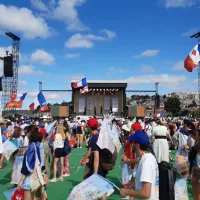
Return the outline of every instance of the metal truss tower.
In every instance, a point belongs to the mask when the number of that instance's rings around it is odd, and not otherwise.
[[[14,93],[17,94],[18,80],[18,75],[19,59],[19,55],[20,39],[19,37],[10,32],[5,34],[12,39],[12,49],[13,67],[13,77],[4,77],[3,75],[2,83],[2,87],[3,89],[2,94],[2,98],[1,102],[2,110],[6,109],[5,108],[6,103],[10,100],[10,94]]]

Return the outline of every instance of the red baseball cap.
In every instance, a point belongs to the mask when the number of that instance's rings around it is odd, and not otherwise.
[[[90,128],[97,128],[98,126],[98,122],[96,118],[93,118],[89,119],[87,123]]]
[[[47,133],[45,129],[44,128],[40,128],[39,130],[41,134],[42,133],[45,137],[47,134]]]
[[[134,123],[133,125],[132,123],[132,127],[131,125],[132,129],[134,129],[135,131],[139,131],[137,130],[142,131],[142,126],[138,123]]]

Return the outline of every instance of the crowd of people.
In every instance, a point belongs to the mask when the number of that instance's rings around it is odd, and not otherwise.
[[[97,144],[98,139],[101,132],[101,124],[103,120],[93,117],[86,119],[69,120],[67,119],[59,119],[51,130],[47,132],[46,128],[53,121],[35,120],[21,120],[17,122],[13,122],[9,120],[0,122],[1,129],[0,146],[0,169],[4,169],[4,154],[3,143],[8,140],[13,143],[18,147],[18,151],[13,154],[9,160],[12,163],[11,176],[12,177],[14,163],[17,156],[24,156],[21,171],[21,178],[17,185],[12,186],[24,190],[24,200],[35,200],[36,196],[39,196],[40,200],[44,200],[48,198],[47,189],[49,181],[52,184],[59,181],[63,181],[63,177],[70,176],[70,172],[69,153],[66,153],[66,144],[73,148],[80,148],[87,147],[87,152],[80,162],[82,165],[86,165],[83,176],[83,180],[96,173],[105,178],[110,170],[114,169],[114,163],[110,163],[106,165],[102,165],[104,158],[110,153],[101,150]],[[112,118],[110,121],[110,126],[116,126],[120,135],[119,138],[123,148],[123,153],[121,157],[121,166],[128,164],[130,171],[130,180],[122,185],[120,192],[121,197],[127,199],[147,199],[154,200],[159,199],[159,164],[163,162],[172,162],[174,161],[169,152],[173,149],[179,155],[184,156],[188,162],[188,170],[180,175],[186,177],[191,181],[193,190],[193,200],[200,200],[200,133],[199,124],[191,121],[187,119],[183,120],[155,119],[133,119],[129,120],[121,119],[117,120]],[[106,200],[106,194],[99,199]],[[115,158],[117,154],[115,151]]]

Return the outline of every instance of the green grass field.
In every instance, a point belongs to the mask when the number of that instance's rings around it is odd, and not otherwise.
[[[81,168],[77,171],[79,164],[80,158],[82,158],[84,154],[85,154],[87,150],[86,148],[78,149],[75,148],[70,155],[70,171],[71,175],[68,177],[64,177],[64,181],[63,182],[51,183],[48,184],[47,189],[48,199],[51,200],[66,200],[73,187],[80,183],[82,180],[84,169],[85,168]],[[1,170],[0,171],[0,200],[6,200],[6,199],[3,193],[4,193],[7,189],[13,186],[10,184],[10,174],[11,164],[7,163],[5,169]],[[119,162],[120,164],[119,158],[118,160],[115,169],[110,172],[107,177],[110,181],[114,183],[119,187],[121,186],[119,179],[121,179],[121,167],[119,167]],[[118,191],[116,190],[115,189],[115,193],[113,193],[111,197],[108,198],[108,200],[119,200],[121,199]],[[191,185],[188,185],[188,195],[190,200],[192,200],[192,190]],[[173,153],[172,156],[174,155]]]

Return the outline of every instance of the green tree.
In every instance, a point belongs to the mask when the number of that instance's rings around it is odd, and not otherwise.
[[[197,104],[194,99],[192,102],[192,107],[197,107]]]
[[[168,97],[170,98],[166,98],[168,99],[164,102],[165,108],[166,111],[172,114],[172,116],[177,116],[180,110],[181,110],[180,103],[181,105],[179,98],[175,97]]]

